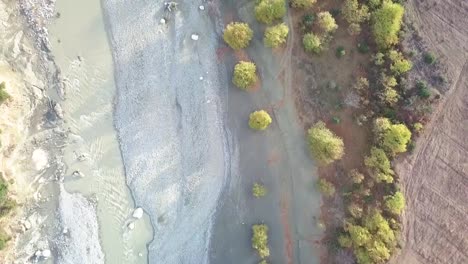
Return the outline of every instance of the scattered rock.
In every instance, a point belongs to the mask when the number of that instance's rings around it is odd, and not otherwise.
[[[41,250],[37,250],[34,255],[37,257],[42,257],[42,251]]]
[[[54,110],[58,118],[63,119],[64,117],[64,113],[62,108],[60,104],[59,103],[55,103],[54,108]]]
[[[128,224],[127,227],[131,230],[133,230],[135,228],[135,224],[132,222]]]
[[[31,224],[27,219],[26,221],[24,221],[23,225],[26,230],[27,230],[31,229],[32,225]]]
[[[192,34],[191,37],[191,39],[197,41],[199,39],[199,35],[195,34]]]
[[[201,76],[200,78],[199,76],[199,80],[203,81],[201,80],[205,79]]]
[[[141,257],[144,255],[141,253],[139,253],[138,256]]]
[[[160,24],[166,24],[166,20],[163,18],[160,19]]]
[[[200,4],[199,9],[203,11],[204,9],[205,11],[205,8],[202,4],[201,6]]]
[[[143,209],[141,208],[136,208],[133,213],[132,216],[137,219],[141,219],[143,215]]]
[[[83,175],[80,171],[77,170],[73,172],[72,175],[74,177],[83,178],[84,177],[84,173]]]
[[[69,229],[66,227],[64,227],[62,233],[63,234],[65,235],[69,233]]]

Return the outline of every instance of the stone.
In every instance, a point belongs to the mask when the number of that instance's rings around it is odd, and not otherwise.
[[[28,230],[32,227],[31,223],[27,220],[23,223],[25,229]]]
[[[202,4],[201,6],[200,4],[199,9],[203,11],[204,9],[205,11],[205,8]]]
[[[197,41],[199,39],[199,35],[195,34],[192,34],[191,37],[192,40]]]
[[[42,255],[42,251],[41,250],[37,250],[34,255],[37,257],[41,257]]]
[[[201,80],[205,79],[201,76],[200,78],[199,76],[199,80],[203,81]]]
[[[160,19],[160,24],[166,24],[166,20],[163,18]]]
[[[77,170],[73,172],[72,175],[73,177],[77,177],[82,178],[84,177],[84,173],[83,175],[80,171]]]
[[[48,249],[42,251],[42,256],[45,258],[49,258],[51,255],[51,251]]]
[[[135,224],[132,222],[128,224],[127,227],[131,230],[133,230],[135,228]]]
[[[141,219],[143,215],[143,209],[141,208],[136,208],[133,213],[132,216],[137,219]]]

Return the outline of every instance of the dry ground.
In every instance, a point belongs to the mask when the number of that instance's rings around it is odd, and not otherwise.
[[[397,167],[407,199],[407,208],[404,218],[404,228],[403,237],[405,244],[400,254],[394,258],[393,263],[418,264],[446,263],[451,264],[468,264],[468,0],[449,0],[442,3],[437,0],[412,0],[407,3],[407,17],[413,21],[417,30],[429,49],[435,52],[447,68],[447,77],[452,83],[451,90],[446,93],[444,101],[438,106],[422,137],[418,141],[418,146],[412,155],[404,158],[397,163]]]

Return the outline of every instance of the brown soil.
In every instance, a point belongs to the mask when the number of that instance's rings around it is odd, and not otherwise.
[[[432,120],[426,127],[413,154],[399,160],[396,164],[407,199],[407,207],[404,218],[403,238],[405,243],[400,254],[394,258],[393,263],[418,264],[446,263],[455,264],[468,264],[468,98],[468,2],[464,0],[451,0],[441,3],[436,0],[412,0],[407,3],[407,17],[414,22],[417,31],[428,49],[436,53],[446,68],[447,78],[452,84],[444,99],[435,110]]]

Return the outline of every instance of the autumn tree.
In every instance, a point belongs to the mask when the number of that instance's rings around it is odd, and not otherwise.
[[[254,63],[251,62],[241,61],[240,62],[236,64],[234,68],[233,79],[233,84],[242,89],[247,89],[256,83],[257,79],[256,71],[256,67]]]
[[[286,13],[286,7],[285,0],[258,0],[256,5],[255,8],[255,16],[258,21],[266,24],[270,24],[274,21],[283,17]]]
[[[388,56],[391,62],[390,69],[393,73],[397,75],[402,74],[408,72],[412,67],[412,62],[406,59],[405,58],[401,52],[395,50],[391,50],[388,52]]]
[[[370,18],[370,14],[367,6],[363,4],[361,5],[360,6],[357,0],[346,0],[343,7],[342,12],[342,14],[345,20],[350,24],[348,30],[351,34],[351,35],[355,35],[359,34],[361,30],[360,25],[362,23],[366,21]]]
[[[316,184],[318,188],[323,195],[327,197],[329,197],[333,196],[336,190],[333,184],[325,179],[322,178],[318,180]]]
[[[378,142],[381,147],[391,155],[395,155],[399,153],[405,152],[407,149],[407,145],[411,138],[411,133],[409,129],[403,124],[394,124],[387,118],[377,118],[374,123],[374,131],[377,137]]]
[[[264,40],[264,44],[266,47],[275,48],[280,46],[286,42],[289,31],[289,30],[288,26],[284,23],[282,23],[275,26],[267,27],[265,31]]]
[[[317,14],[317,23],[321,30],[326,33],[331,33],[335,31],[338,27],[335,20],[332,15],[328,12],[321,12]]]
[[[322,46],[321,39],[316,35],[312,33],[308,33],[303,36],[303,44],[305,51],[317,54],[321,52],[322,50]]]
[[[232,48],[236,50],[246,48],[249,44],[253,36],[253,32],[247,23],[235,22],[230,22],[226,27],[223,34],[223,38],[226,43]]]
[[[326,166],[336,160],[341,159],[344,154],[344,144],[342,139],[337,136],[324,125],[326,124],[320,121],[313,126],[308,130],[308,142],[310,151],[313,157],[320,163]]]
[[[394,195],[385,196],[385,208],[391,213],[396,215],[400,215],[402,212],[405,206],[405,199],[403,193],[402,193],[398,191],[393,194]]]
[[[257,130],[264,130],[271,124],[272,120],[269,114],[264,110],[260,110],[254,112],[250,114],[249,120],[249,124],[250,128]]]
[[[393,178],[394,172],[391,168],[390,162],[385,152],[381,148],[372,147],[371,151],[369,155],[365,157],[364,163],[369,170],[371,175],[377,182],[381,182],[392,183],[394,179]]]
[[[401,28],[402,21],[404,12],[403,6],[397,3],[393,3],[392,1],[384,1],[380,8],[375,11],[372,15],[372,31],[376,43],[380,49],[386,49],[398,43],[399,39],[398,34]]]

